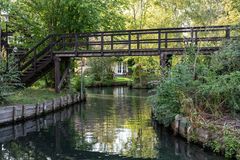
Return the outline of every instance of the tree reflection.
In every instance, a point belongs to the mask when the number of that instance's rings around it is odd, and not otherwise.
[[[0,159],[22,159],[26,160],[31,159],[47,160],[52,159],[56,160],[63,159],[135,159],[133,158],[147,159],[151,158],[158,159],[176,159],[196,160],[204,159],[208,160],[221,159],[218,157],[209,155],[194,145],[190,145],[181,140],[170,135],[167,131],[152,124],[150,117],[150,107],[146,102],[147,92],[144,90],[129,90],[125,88],[117,88],[114,90],[109,88],[107,89],[94,89],[88,91],[88,96],[87,103],[78,107],[79,111],[72,114],[71,118],[66,120],[57,122],[55,125],[42,129],[38,132],[31,133],[26,136],[1,145],[0,155]]]

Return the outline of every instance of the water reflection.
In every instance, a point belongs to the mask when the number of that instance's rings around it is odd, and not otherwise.
[[[0,142],[2,142],[0,152],[0,159],[52,159],[56,160],[61,159],[138,159],[191,160],[218,160],[222,158],[209,153],[207,153],[197,146],[188,144],[180,138],[173,137],[164,129],[156,125],[150,118],[150,107],[147,103],[147,91],[143,90],[132,90],[121,88],[116,88],[92,89],[87,91],[88,97],[86,104],[79,104],[53,115],[35,121],[27,122],[18,126],[10,126],[10,128],[4,128],[0,129]],[[7,135],[12,135],[7,138],[3,138]],[[5,134],[7,130],[9,134]]]

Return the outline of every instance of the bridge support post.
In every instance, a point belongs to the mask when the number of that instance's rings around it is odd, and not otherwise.
[[[165,68],[166,64],[166,55],[165,54],[161,54],[160,57],[160,66],[163,68]]]
[[[60,83],[61,79],[60,63],[61,59],[58,57],[54,57],[54,68],[55,82],[55,91],[56,93],[60,93],[60,88],[58,87]]]
[[[70,71],[71,73],[70,68],[71,63],[70,58],[67,58],[65,61],[65,66],[64,66],[66,70],[67,73],[66,78],[66,87],[70,88]]]
[[[160,65],[163,70],[163,75],[165,75],[165,70],[164,70],[166,67],[169,68],[172,66],[172,55],[170,54],[161,54],[160,57]]]
[[[172,55],[168,54],[169,55],[163,54],[161,54],[160,59],[160,65],[162,68],[167,67],[171,67],[172,65]]]

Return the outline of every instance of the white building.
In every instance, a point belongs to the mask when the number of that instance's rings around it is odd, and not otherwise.
[[[128,68],[127,63],[126,63],[122,61],[117,61],[119,62],[115,62],[113,66],[114,76],[126,76],[128,73]]]
[[[129,72],[127,63],[122,61],[118,61],[114,63],[113,62],[112,68],[114,76],[126,76],[128,73]],[[75,72],[80,73],[81,67],[80,67],[82,63],[83,71],[83,72],[88,69],[90,68],[87,63],[86,57],[81,63],[81,61],[77,61],[77,63],[79,67],[78,66],[75,70]]]

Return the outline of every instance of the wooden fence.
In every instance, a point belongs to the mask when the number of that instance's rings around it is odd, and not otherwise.
[[[79,94],[69,95],[63,96],[40,104],[38,103],[34,105],[20,105],[1,107],[0,110],[0,126],[21,121],[25,121],[25,120],[38,117],[54,111],[57,110],[61,109],[67,106],[83,101],[85,98],[85,96],[78,93]]]
[[[66,119],[70,118],[74,113],[79,112],[81,106],[79,105],[78,105],[71,107],[62,109],[57,112],[55,112],[39,118],[31,120],[28,120],[23,123],[20,123],[12,125],[4,126],[0,128],[0,143],[5,143],[18,138],[23,137],[30,133],[40,131],[41,129],[45,129],[55,124],[60,121],[64,121]]]

